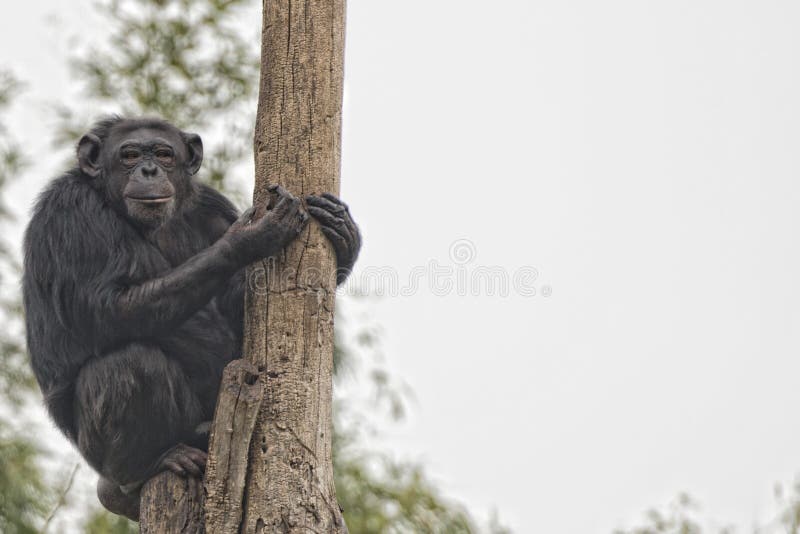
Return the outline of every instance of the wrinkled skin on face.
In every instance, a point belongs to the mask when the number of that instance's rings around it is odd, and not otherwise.
[[[93,134],[88,134],[81,139],[78,150],[80,168],[89,176],[106,180],[106,188],[109,197],[117,209],[136,225],[149,229],[157,228],[174,214],[181,199],[189,198],[190,179],[198,170],[202,162],[203,152],[202,142],[197,135],[184,133],[174,128],[135,127],[130,129],[120,128],[113,131],[104,144]]]

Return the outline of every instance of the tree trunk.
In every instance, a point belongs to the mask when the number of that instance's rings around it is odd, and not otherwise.
[[[248,269],[248,289],[245,300],[245,358],[253,365],[239,382],[263,393],[263,402],[240,402],[241,395],[221,395],[214,424],[206,486],[206,530],[211,534],[293,532],[343,533],[347,531],[335,495],[331,449],[332,419],[333,319],[336,263],[332,249],[313,220],[303,234],[274,261],[258,263]],[[312,193],[339,192],[345,0],[264,0],[260,94],[255,136],[256,181],[253,204],[263,209],[270,200],[268,185],[279,184],[301,198]]]
[[[162,472],[144,485],[141,492],[140,517],[140,533],[145,534],[203,534],[203,497],[202,486],[200,480],[183,478],[170,472]]]
[[[300,237],[273,261],[259,263],[248,268],[248,288],[245,300],[245,358],[231,363],[224,374],[211,435],[205,486],[205,526],[203,522],[203,494],[198,485],[170,473],[162,473],[143,486],[141,508],[142,533],[208,534],[294,532],[347,533],[334,489],[331,442],[332,430],[333,319],[336,263],[333,251],[313,221]],[[259,102],[255,135],[256,181],[253,204],[264,210],[271,199],[267,187],[278,183],[299,197],[326,192],[338,194],[340,168],[345,0],[263,0],[262,60]]]

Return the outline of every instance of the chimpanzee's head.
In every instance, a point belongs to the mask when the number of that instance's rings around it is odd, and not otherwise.
[[[80,140],[77,151],[79,167],[107,197],[114,208],[136,225],[151,229],[162,225],[193,193],[192,177],[200,168],[203,156],[202,141],[198,135],[184,133],[167,122],[157,119],[125,119],[114,117],[99,122]]]

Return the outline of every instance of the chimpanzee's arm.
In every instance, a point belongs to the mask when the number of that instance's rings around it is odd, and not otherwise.
[[[322,197],[313,195],[306,197],[309,212],[320,222],[322,232],[332,243],[337,258],[336,285],[342,284],[350,273],[357,258],[361,245],[361,235],[349,212],[347,205],[333,195],[323,193]],[[242,335],[243,327],[243,304],[246,279],[246,272],[243,268],[233,276],[217,298],[220,309],[237,335]],[[207,201],[216,205],[221,215],[220,221],[232,219],[233,206],[216,191],[206,190],[205,195],[214,199]]]
[[[351,216],[347,205],[335,196],[324,192],[321,196],[311,195],[306,197],[309,212],[320,224],[321,230],[333,246],[337,259],[336,282],[340,286],[350,274],[359,254],[361,243],[360,231]]]
[[[98,320],[98,324],[107,325],[105,329],[110,338],[103,341],[111,343],[124,339],[142,339],[168,332],[183,322],[220,292],[231,277],[246,265],[258,259],[274,255],[299,234],[308,218],[297,199],[280,187],[277,192],[281,198],[273,209],[260,219],[250,223],[254,210],[250,209],[216,242],[179,266],[156,278],[126,287],[108,288],[99,295],[100,302],[94,308],[104,316]],[[231,293],[231,300],[237,296]]]
[[[171,330],[183,322],[211,299],[236,272],[242,266],[231,244],[225,237],[180,265],[161,276],[126,288],[110,290],[112,294],[104,296],[110,301],[111,322],[117,327],[133,333],[138,337],[149,337]]]
[[[361,244],[360,232],[351,217],[347,206],[333,195],[325,194],[321,196],[310,196],[306,198],[310,211],[320,223],[322,231],[332,243],[337,257],[337,284],[343,283],[356,260]],[[244,298],[246,279],[246,269],[242,268],[228,280],[217,295],[217,301],[220,311],[227,320],[231,328],[240,339],[243,334]],[[204,203],[218,216],[215,222],[225,226],[236,217],[234,206],[218,192],[209,188],[203,188]]]
[[[309,212],[320,222],[322,232],[331,242],[337,257],[336,285],[342,284],[350,273],[357,258],[361,245],[361,235],[349,212],[347,205],[333,195],[325,194],[319,196],[313,195],[306,197]],[[243,304],[246,279],[246,272],[244,268],[233,276],[217,298],[220,310],[230,323],[232,329],[241,337],[243,330]],[[224,219],[230,220],[233,206],[216,191],[206,191],[206,196],[213,196],[218,206],[224,200],[229,207],[220,209]]]
[[[244,313],[244,295],[246,280],[246,269],[243,268],[238,271],[228,280],[227,284],[217,298],[218,307],[223,316],[226,318],[231,328],[240,340],[243,335]]]

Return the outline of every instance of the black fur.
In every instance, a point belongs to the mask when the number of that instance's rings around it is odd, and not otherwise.
[[[202,156],[201,141],[158,119],[125,119],[114,117],[100,121],[80,143],[79,165],[53,181],[39,197],[25,236],[23,289],[28,343],[32,366],[53,420],[101,477],[100,498],[112,510],[135,518],[135,493],[127,502],[117,502],[160,469],[194,472],[181,443],[204,447],[195,428],[212,418],[223,367],[239,355],[242,341],[243,268],[250,262],[276,253],[300,232],[307,217],[299,201],[278,187],[281,202],[257,222],[240,220],[233,205],[218,192],[195,181],[188,169],[190,139],[194,139]],[[111,144],[130,135],[146,144],[149,136],[176,139],[174,168],[163,166],[144,148],[141,158],[165,182],[168,177],[175,192],[169,215],[157,226],[139,224],[131,212],[125,213],[123,189],[128,182],[146,183],[139,166],[115,167],[120,157]],[[331,196],[336,222],[322,223],[328,236],[346,213],[349,234],[341,260],[349,273],[361,241],[344,205]],[[205,459],[188,452],[197,464]],[[324,202],[318,196],[308,202]]]
[[[114,310],[114,296],[122,289],[157,277],[214,244],[238,215],[229,200],[207,186],[194,184],[191,197],[184,200],[184,209],[153,236],[146,236],[120,216],[108,203],[103,190],[75,168],[53,182],[39,197],[25,239],[25,272],[23,281],[28,340],[33,369],[41,386],[49,412],[68,438],[77,444],[93,468],[125,485],[146,474],[153,460],[170,445],[183,441],[197,424],[212,417],[218,382],[225,364],[239,355],[242,328],[240,306],[243,288],[241,272],[219,286],[211,301],[192,309],[190,318],[175,312],[181,303],[163,302],[164,309],[147,306],[141,318]],[[119,119],[102,121],[92,130],[103,140]],[[121,462],[129,466],[124,470],[115,465]]]

